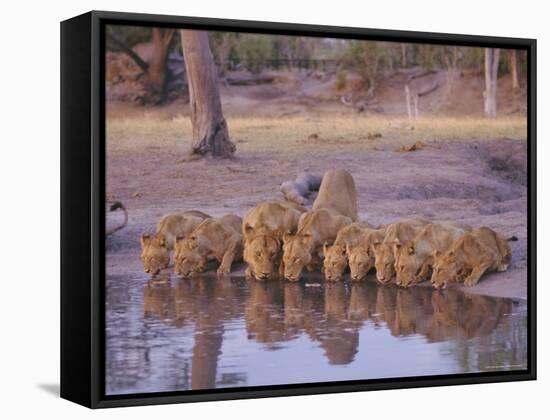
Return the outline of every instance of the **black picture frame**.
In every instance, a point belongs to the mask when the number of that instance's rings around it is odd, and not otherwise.
[[[511,38],[295,24],[95,11],[61,22],[61,397],[91,408],[127,406],[329,393],[532,380],[536,379],[536,40]],[[185,28],[375,40],[486,47],[515,48],[527,51],[528,75],[527,95],[528,105],[528,189],[528,370],[356,381],[352,381],[171,392],[161,393],[106,396],[104,391],[105,345],[104,329],[105,229],[105,86],[104,29],[107,24]]]

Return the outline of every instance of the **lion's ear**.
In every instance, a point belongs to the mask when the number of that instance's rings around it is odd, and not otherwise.
[[[331,244],[327,241],[325,241],[323,245],[323,252],[325,256],[326,256],[328,252],[330,249]]]
[[[289,230],[288,230],[284,232],[282,236],[284,244],[290,241],[293,236],[292,232]]]
[[[150,239],[150,235],[146,233],[143,233],[141,236],[140,240],[142,247],[149,243],[151,238]]]
[[[157,233],[157,238],[158,242],[161,247],[166,247],[166,238],[164,234],[160,233],[158,235]]]
[[[244,231],[245,235],[251,235],[253,233],[254,229],[251,225],[247,223],[244,227]]]
[[[410,245],[407,250],[408,254],[410,255],[414,254],[415,251],[414,246]]]

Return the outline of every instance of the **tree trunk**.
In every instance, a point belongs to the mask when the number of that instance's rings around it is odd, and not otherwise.
[[[512,89],[516,92],[519,88],[519,80],[517,62],[517,50],[511,50],[510,53],[511,76],[512,80]]]
[[[169,49],[175,30],[173,29],[168,29],[152,28],[152,36],[153,54],[147,72],[147,88],[150,93],[153,102],[164,102],[166,95],[167,79],[166,75],[167,71],[167,61]]]
[[[485,81],[484,104],[484,109],[486,116],[493,118],[497,116],[497,105],[496,100],[497,88],[498,72],[500,49],[486,48],[485,51]]]
[[[188,79],[192,125],[193,129],[193,140],[191,154],[200,155],[210,155],[214,157],[228,158],[233,156],[236,149],[235,144],[230,141],[227,125],[223,115],[215,64],[209,45],[208,32],[193,30],[180,30],[185,65]]]

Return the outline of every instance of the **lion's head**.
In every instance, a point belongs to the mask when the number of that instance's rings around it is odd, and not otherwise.
[[[198,248],[197,237],[193,234],[187,238],[179,237],[176,238],[174,258],[174,273],[185,277],[189,276],[195,272],[201,260]]]
[[[347,248],[350,271],[350,275],[351,279],[356,281],[364,279],[368,273],[374,265],[374,254],[370,246],[362,244],[360,245]]]
[[[348,263],[348,260],[346,252],[346,248],[344,244],[335,244],[331,246],[326,242],[323,246],[324,258],[323,267],[325,278],[330,281],[336,281],[341,280],[345,269]]]
[[[408,287],[414,283],[418,269],[416,257],[416,250],[413,243],[410,243],[402,247],[398,247],[396,251],[395,269],[396,273],[396,282],[399,286]]]
[[[141,245],[142,249],[141,256],[145,272],[154,276],[158,274],[163,269],[167,267],[169,263],[169,253],[167,247],[165,235],[158,233],[155,237],[151,238],[149,234],[142,234],[141,239]]]
[[[253,237],[245,243],[244,252],[244,259],[254,277],[259,280],[266,280],[275,277],[278,272],[278,265],[281,255],[281,241],[274,235],[262,234]]]
[[[373,246],[375,257],[375,264],[377,280],[382,283],[386,283],[390,282],[393,277],[395,273],[394,262],[395,264],[394,253],[394,248],[399,245],[387,243],[375,243]]]
[[[283,236],[283,253],[284,275],[285,278],[292,281],[298,281],[304,267],[311,262],[311,253],[310,249],[312,238],[310,232],[293,235],[286,233]]]
[[[447,285],[447,283],[456,280],[458,273],[458,266],[454,250],[452,249],[443,254],[436,257],[433,267],[433,272],[430,282],[435,289],[444,289]]]

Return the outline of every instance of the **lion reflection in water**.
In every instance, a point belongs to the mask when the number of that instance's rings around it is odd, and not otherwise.
[[[222,346],[224,326],[230,320],[244,320],[247,338],[263,345],[265,349],[275,351],[283,347],[282,343],[294,340],[304,334],[319,345],[329,364],[344,365],[351,363],[358,353],[360,330],[366,321],[387,327],[392,336],[401,337],[415,334],[423,336],[431,343],[457,338],[469,338],[488,335],[495,329],[502,315],[511,311],[510,302],[451,289],[440,292],[427,287],[404,289],[367,282],[348,284],[341,282],[309,287],[305,284],[280,281],[262,282],[229,279],[212,281],[204,276],[180,281],[149,281],[144,288],[144,317],[157,319],[177,327],[192,326],[195,330],[192,379],[193,389],[210,387],[214,385],[217,361]]]

